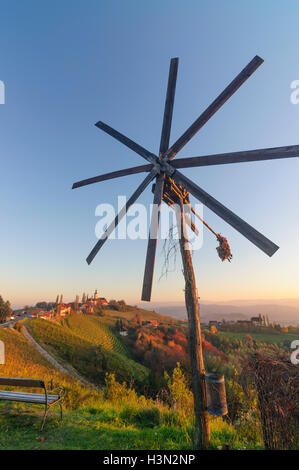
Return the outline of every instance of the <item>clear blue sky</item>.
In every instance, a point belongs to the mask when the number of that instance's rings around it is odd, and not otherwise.
[[[0,142],[1,174],[0,197],[1,226],[0,235],[0,293],[16,305],[54,299],[59,292],[70,300],[85,291],[90,293],[95,287],[108,298],[123,298],[136,303],[140,298],[146,248],[146,241],[109,241],[90,267],[84,261],[95,242],[95,207],[102,202],[116,203],[118,194],[131,194],[144,176],[136,175],[71,191],[74,181],[110,171],[144,163],[143,159],[94,127],[94,122],[103,120],[154,152],[158,151],[170,57],[180,58],[171,143],[177,138],[256,54],[264,58],[264,64],[176,157],[299,144],[299,107],[290,103],[290,83],[299,77],[299,2],[293,1],[275,2],[271,0],[232,1],[172,0],[71,0],[45,2],[9,0],[0,2],[0,79],[6,84],[6,105],[0,105]],[[216,254],[214,238],[205,232],[203,248],[193,256],[201,300],[226,300],[234,298],[269,298],[298,297],[299,273],[298,237],[299,233],[299,159],[183,170],[205,189],[281,247],[273,258],[269,258],[208,210],[204,210],[205,219],[219,232],[228,237],[234,257],[232,263],[221,263]],[[179,261],[174,272],[158,283],[163,259],[160,242],[152,301],[183,300],[183,280]],[[139,201],[150,204],[152,197],[149,188]]]

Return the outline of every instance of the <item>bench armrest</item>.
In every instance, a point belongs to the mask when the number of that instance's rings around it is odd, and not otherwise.
[[[65,388],[62,386],[59,385],[53,389],[50,390],[51,393],[55,392],[59,392],[57,393],[60,397],[64,397],[65,393]]]
[[[63,386],[59,385],[57,385],[54,389],[53,386],[53,380],[51,380],[50,383],[50,385],[48,389],[46,389],[46,393],[48,394],[50,393],[57,392],[57,394],[61,397],[63,397],[65,394],[65,388]]]

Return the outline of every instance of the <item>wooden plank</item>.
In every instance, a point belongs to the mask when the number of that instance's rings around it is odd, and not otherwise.
[[[40,379],[15,378],[1,377],[0,378],[0,386],[3,385],[12,386],[29,387],[33,388],[34,387],[40,388],[44,388],[44,381]]]
[[[219,154],[176,159],[170,164],[176,168],[187,168],[204,166],[225,164],[246,162],[261,161],[277,159],[290,158],[299,157],[299,145],[295,145],[291,146],[287,146],[252,150],[248,151],[234,152]]]
[[[252,60],[237,76],[225,89],[185,132],[172,146],[166,153],[165,157],[170,160],[173,158],[209,120],[242,85],[264,61],[259,56],[255,56]]]
[[[172,58],[170,64],[168,83],[166,97],[161,137],[159,153],[160,157],[168,150],[170,137],[172,119],[175,94],[177,76],[178,64],[178,58]]]
[[[94,177],[83,180],[80,181],[73,184],[72,189],[103,181],[112,179],[120,177],[139,173],[144,172],[150,172],[153,167],[152,163],[147,165],[144,165],[116,171],[108,173]]]
[[[46,402],[45,394],[42,398],[33,398],[29,397],[13,396],[14,395],[8,396],[10,395],[4,396],[0,395],[0,401],[13,401],[23,403],[43,404],[47,403]]]
[[[16,392],[6,391],[0,391],[0,400],[10,401],[14,401],[28,403],[45,404],[46,402],[46,395],[44,394],[36,394]],[[56,401],[60,398],[58,395],[48,395],[48,403],[52,403]]]
[[[4,390],[3,392],[1,389],[0,393],[0,397],[2,398],[6,396],[9,397],[18,397],[22,399],[22,398],[26,399],[24,398],[42,399],[41,398],[45,397],[45,393],[40,394],[36,393],[29,393],[12,391],[8,391]],[[60,397],[57,395],[48,395],[48,398],[52,400],[55,400]]]
[[[17,399],[20,401],[29,401],[27,400],[36,401],[44,401],[45,399],[45,393],[41,394],[31,393],[18,392],[10,391],[0,391],[0,399],[4,400]],[[48,401],[55,401],[60,398],[59,395],[48,395]]]
[[[95,124],[96,128],[97,127],[110,135],[141,156],[150,162],[155,164],[157,160],[157,157],[153,154],[135,142],[129,138],[125,136],[108,125],[100,121]]]
[[[88,256],[86,260],[88,264],[90,264],[98,252],[104,244],[110,235],[114,230],[120,221],[124,216],[129,208],[138,198],[141,194],[155,177],[157,173],[157,169],[152,169],[150,173],[143,181],[124,206],[114,220],[109,226],[106,231],[98,241]]]
[[[192,181],[182,174],[177,170],[172,177],[177,183],[182,185],[195,197],[215,213],[229,224],[250,241],[269,256],[272,256],[279,248],[279,247],[243,220],[206,192]]]
[[[151,295],[155,261],[157,240],[159,228],[160,212],[160,207],[162,198],[164,179],[164,174],[162,173],[157,177],[155,190],[153,204],[153,209],[151,219],[151,223],[149,236],[147,250],[143,283],[142,293],[141,300],[146,301],[150,301]]]

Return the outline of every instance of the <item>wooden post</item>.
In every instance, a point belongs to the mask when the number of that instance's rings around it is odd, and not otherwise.
[[[205,369],[203,357],[200,318],[196,287],[195,277],[190,250],[185,248],[189,245],[187,233],[182,199],[180,205],[180,210],[176,211],[177,220],[179,232],[179,240],[182,259],[185,282],[185,301],[188,317],[188,335],[192,374],[192,382],[194,401],[195,429],[195,449],[208,449],[210,440],[210,431],[209,416],[207,408],[207,397],[206,388]]]

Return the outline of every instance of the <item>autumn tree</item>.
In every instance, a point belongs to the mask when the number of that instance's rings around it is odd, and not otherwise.
[[[36,308],[40,308],[46,310],[48,306],[48,303],[45,301],[41,301],[36,303]]]
[[[12,311],[10,307],[10,302],[8,301],[4,301],[1,295],[0,297],[0,322],[2,322],[6,320],[12,313]]]

